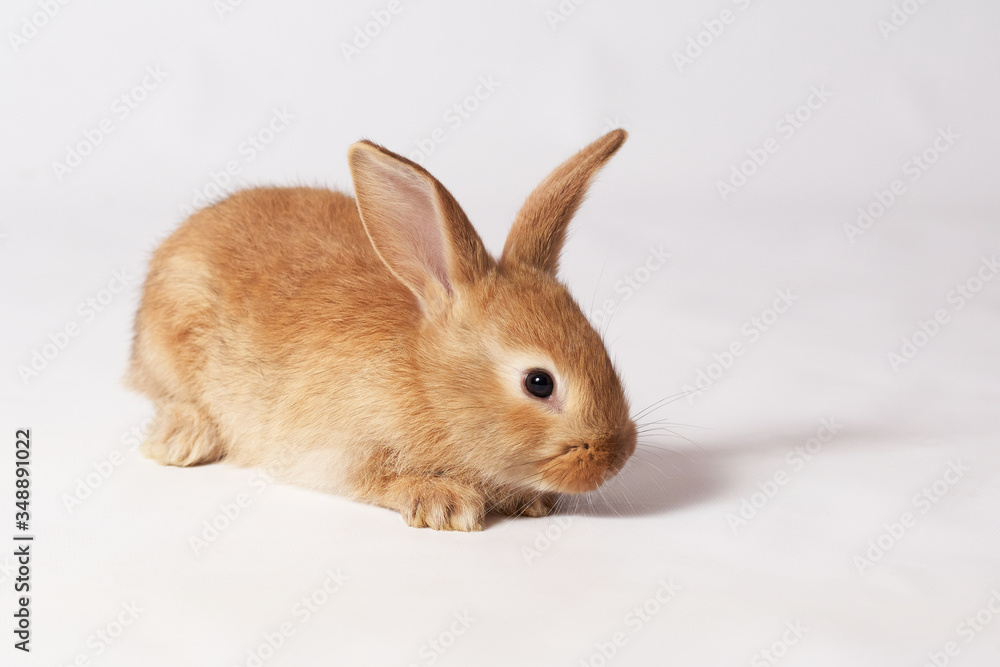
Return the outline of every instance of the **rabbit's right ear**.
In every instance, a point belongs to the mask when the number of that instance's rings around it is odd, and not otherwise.
[[[351,146],[348,156],[359,212],[365,229],[377,253],[392,273],[417,296],[425,310],[433,309],[448,301],[454,293],[486,273],[494,262],[463,211],[447,189],[422,167],[369,141],[362,141]]]
[[[608,133],[581,150],[554,170],[529,196],[515,218],[500,259],[501,264],[525,264],[554,275],[557,268],[560,252],[566,237],[568,224],[582,201],[593,176],[621,146],[628,135],[622,128]]]

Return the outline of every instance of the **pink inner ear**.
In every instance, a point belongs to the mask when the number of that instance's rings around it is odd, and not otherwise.
[[[366,218],[368,228],[377,249],[391,269],[414,290],[420,290],[428,278],[438,281],[450,295],[452,289],[448,274],[442,218],[433,184],[430,180],[398,163],[375,160],[368,184],[370,196],[368,206],[377,214]]]

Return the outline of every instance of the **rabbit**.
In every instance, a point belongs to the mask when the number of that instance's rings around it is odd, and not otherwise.
[[[543,517],[562,494],[588,493],[619,472],[635,450],[637,433],[621,381],[600,336],[555,274],[568,225],[597,170],[622,146],[627,133],[617,129],[596,140],[558,167],[532,192],[517,215],[499,259],[490,255],[452,194],[421,166],[368,140],[352,144],[347,155],[356,197],[322,188],[264,187],[240,191],[186,219],[153,253],[137,314],[127,384],[155,402],[154,426],[140,448],[144,455],[163,465],[190,466],[220,461],[261,469],[281,481],[397,510],[410,526],[463,531],[482,530],[488,512]]]

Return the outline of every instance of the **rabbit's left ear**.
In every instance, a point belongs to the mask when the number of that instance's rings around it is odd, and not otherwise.
[[[622,128],[606,134],[577,153],[554,170],[528,197],[516,217],[508,237],[500,260],[501,264],[527,264],[554,275],[557,270],[559,255],[565,239],[569,222],[582,201],[593,176],[620,147],[628,136]]]
[[[443,185],[419,165],[372,142],[362,141],[351,146],[348,156],[360,217],[375,250],[391,272],[416,295],[425,309],[432,309],[451,299],[457,288],[470,285],[489,271],[493,261],[462,209]]]

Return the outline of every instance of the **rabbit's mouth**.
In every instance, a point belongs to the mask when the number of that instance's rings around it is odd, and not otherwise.
[[[623,467],[635,448],[634,438],[621,440],[617,439],[586,441],[565,446],[564,451],[547,462],[540,468],[540,482],[541,490],[567,494],[582,494],[597,489],[607,480],[615,476]]]

